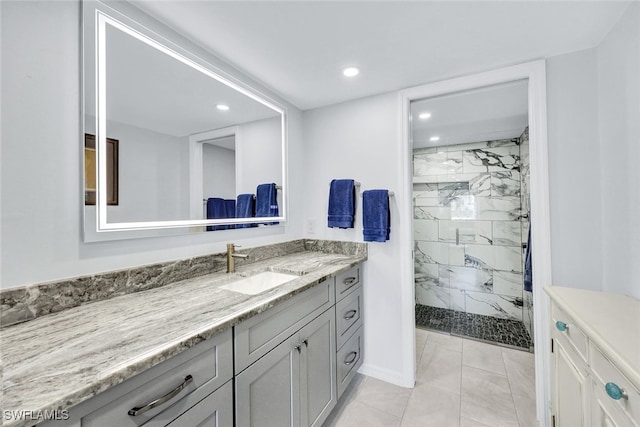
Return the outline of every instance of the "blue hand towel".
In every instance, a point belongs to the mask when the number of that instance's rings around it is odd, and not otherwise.
[[[256,193],[256,217],[273,217],[279,215],[277,200],[277,191],[276,184],[272,183],[264,184],[258,185]],[[271,222],[265,224],[278,224],[278,222]]]
[[[351,179],[335,179],[331,181],[330,188],[328,212],[328,227],[339,228],[354,228],[355,200],[355,181]]]
[[[237,196],[236,209],[236,218],[250,218],[255,217],[255,196],[252,194],[241,194]],[[256,224],[237,224],[235,228],[247,228],[254,227]]]
[[[532,292],[532,264],[531,241],[531,225],[530,214],[529,217],[529,226],[527,244],[525,255],[524,274],[523,272],[524,289],[525,291]]]
[[[224,201],[226,214],[226,218],[235,218],[236,208],[236,203],[235,199],[225,199]],[[236,229],[235,225],[226,225],[227,229]]]
[[[390,220],[389,197],[388,190],[368,190],[363,192],[363,229],[364,241],[381,242],[389,240],[390,234]]]
[[[220,198],[207,198],[207,219],[222,219],[227,218],[226,208],[224,199]],[[206,229],[208,231],[220,230],[227,229],[227,226],[221,225],[217,225],[213,226],[207,226]]]

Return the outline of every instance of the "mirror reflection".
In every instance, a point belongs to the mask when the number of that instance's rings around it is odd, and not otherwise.
[[[206,67],[152,40],[143,34],[102,13],[96,19],[98,72],[93,69],[93,61],[86,60],[85,134],[97,136],[93,149],[97,151],[97,174],[91,171],[91,151],[85,151],[85,210],[97,210],[91,217],[98,215],[98,228],[121,230],[168,227],[190,227],[189,231],[235,228],[235,218],[251,218],[255,216],[276,216],[279,221],[261,222],[260,225],[279,223],[282,219],[284,168],[284,113],[281,108],[240,86],[213,73]],[[118,204],[109,203],[99,196],[103,187],[113,193],[113,173],[117,174]],[[110,152],[106,141],[118,141],[116,171],[112,161],[102,163]],[[273,188],[274,194],[258,194],[264,183]],[[240,195],[251,201],[250,206],[240,203],[238,213],[236,207]],[[280,207],[266,212],[260,210],[261,203]],[[224,200],[227,208],[222,212],[217,206],[217,200]],[[248,219],[240,219],[245,225],[249,228]],[[91,51],[92,43],[84,44]]]

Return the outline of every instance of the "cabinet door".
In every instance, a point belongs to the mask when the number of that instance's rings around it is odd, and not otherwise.
[[[232,382],[230,381],[219,389],[205,398],[197,404],[171,422],[166,426],[175,427],[187,426],[196,427],[231,427],[233,424],[233,410],[232,387]]]
[[[585,401],[588,392],[587,375],[584,370],[578,367],[579,362],[574,352],[565,348],[556,338],[554,348],[554,374],[553,378],[554,404],[554,409],[556,416],[556,425],[561,426],[587,426]]]
[[[299,333],[302,346],[300,371],[301,411],[301,426],[321,426],[324,421],[335,406],[337,401],[337,391],[335,373],[336,364],[335,333],[335,310],[333,307],[301,329]]]
[[[236,425],[243,427],[297,427],[300,422],[299,408],[300,404],[299,386],[300,376],[300,359],[299,334],[294,334],[246,369],[236,377]]]
[[[592,396],[590,405],[591,409],[591,426],[596,427],[632,427],[633,424],[614,403],[604,390],[604,386],[593,380],[592,387]]]

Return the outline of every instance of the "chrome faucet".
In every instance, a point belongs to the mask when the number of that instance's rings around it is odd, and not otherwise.
[[[232,243],[227,243],[227,273],[235,273],[235,258],[247,258],[249,255],[235,253],[235,248],[241,246],[237,246]]]

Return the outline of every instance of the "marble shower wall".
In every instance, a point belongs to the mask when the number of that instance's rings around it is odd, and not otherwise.
[[[523,175],[528,176],[528,150],[526,150],[526,171],[522,166],[520,139],[499,140],[415,150],[413,155],[414,163],[414,222],[416,303],[466,312],[523,321],[523,285],[522,278],[523,256],[521,246],[523,239],[522,203],[523,194],[529,187],[522,184]]]
[[[527,243],[529,222],[528,214],[530,214],[530,172],[529,149],[529,131],[527,127],[519,138],[521,155],[521,201],[523,216],[521,219],[522,233],[522,244]],[[523,291],[523,322],[532,340],[534,336],[533,325],[533,297],[531,292]],[[523,255],[523,264],[524,262],[524,253]]]

